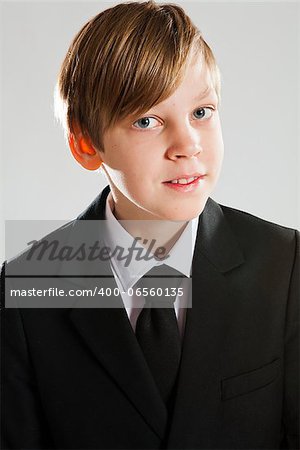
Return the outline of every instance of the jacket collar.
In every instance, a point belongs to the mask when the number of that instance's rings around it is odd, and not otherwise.
[[[195,255],[200,251],[220,272],[224,273],[243,263],[244,261],[244,256],[228,223],[224,216],[221,206],[211,198],[209,196],[204,209],[199,218],[195,250],[194,252],[193,263],[195,262]],[[105,220],[105,213],[106,199],[110,191],[109,184],[103,190],[87,208],[77,218],[77,220]]]

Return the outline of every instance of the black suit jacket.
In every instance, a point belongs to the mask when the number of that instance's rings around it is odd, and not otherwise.
[[[149,371],[124,308],[1,309],[1,388],[2,448],[104,449],[299,449],[299,231],[268,222],[247,213],[221,205],[209,198],[200,217],[192,267],[193,293],[192,308],[188,309],[179,377],[173,415],[169,417]],[[78,220],[104,219],[105,203],[109,190],[108,185]],[[4,268],[1,285],[4,290]],[[72,221],[63,230],[74,226]],[[8,263],[16,264],[17,258]]]

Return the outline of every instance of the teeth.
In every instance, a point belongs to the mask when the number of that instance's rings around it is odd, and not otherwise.
[[[186,179],[183,178],[176,180],[171,181],[171,183],[176,184],[187,184],[191,182],[197,178],[199,177],[196,176],[194,177],[193,177]]]

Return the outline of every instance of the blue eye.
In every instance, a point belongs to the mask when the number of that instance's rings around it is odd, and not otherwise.
[[[144,117],[140,119],[139,119],[132,125],[139,129],[151,129],[154,127],[149,127],[149,126],[151,123],[151,121],[157,121],[158,123],[157,119],[150,117]]]
[[[134,122],[133,125],[134,127],[140,130],[154,129],[155,127],[155,122],[159,123],[160,122],[156,119],[152,117],[143,117]],[[200,107],[202,108],[197,108],[193,113],[194,117],[199,120],[204,119],[202,120],[207,120],[212,116],[214,108],[208,107]],[[149,126],[151,125],[151,122],[153,126]]]
[[[213,113],[213,109],[209,107],[203,107],[195,110],[193,114],[196,119],[209,119]],[[206,117],[205,111],[209,111],[209,113],[210,113],[208,117]],[[198,113],[197,114],[197,115],[194,114]]]

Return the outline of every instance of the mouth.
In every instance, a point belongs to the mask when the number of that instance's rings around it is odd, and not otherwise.
[[[187,186],[185,185],[190,185],[196,182],[196,181],[205,177],[205,174],[195,173],[196,174],[186,175],[181,175],[177,177],[167,181],[163,182],[164,184],[168,183],[169,184],[180,185]]]
[[[182,194],[186,194],[196,192],[200,189],[203,189],[204,187],[205,180],[206,174],[200,175],[202,174],[198,174],[198,175],[189,176],[185,176],[186,178],[183,177],[181,178],[163,182],[163,185],[175,192]]]

